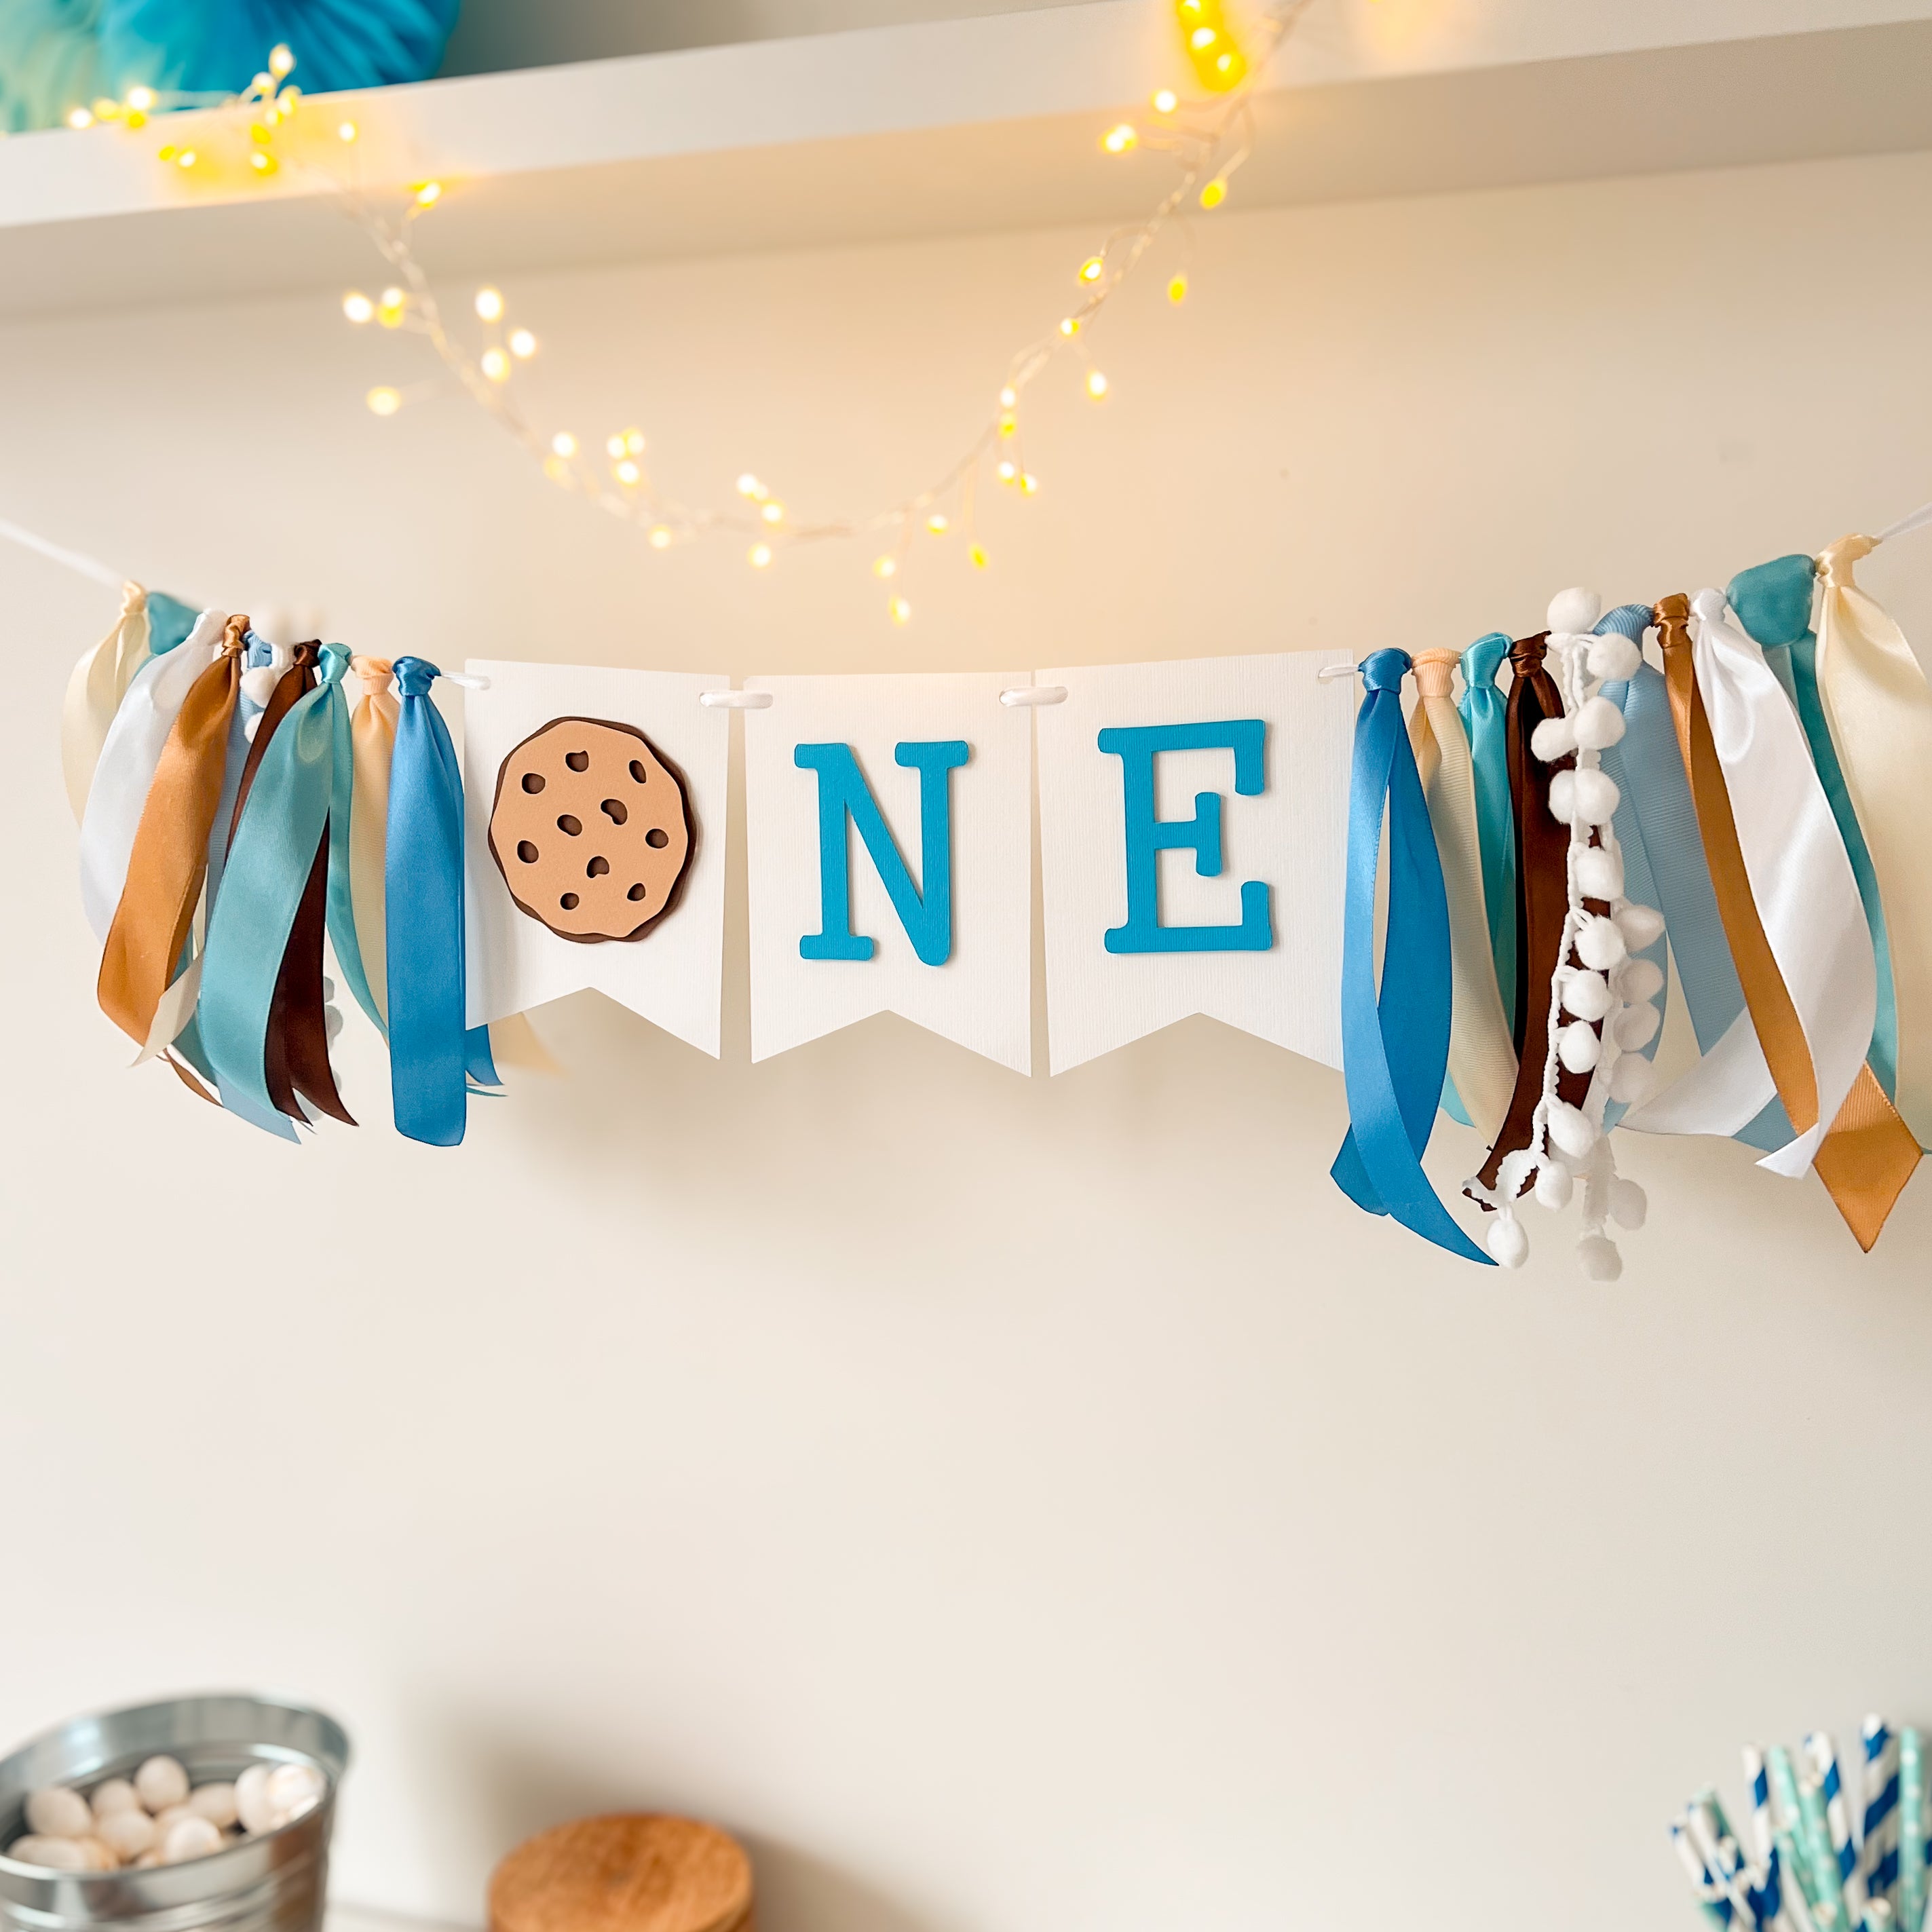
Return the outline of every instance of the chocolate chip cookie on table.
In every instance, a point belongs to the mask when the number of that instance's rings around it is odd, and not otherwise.
[[[671,908],[695,841],[688,802],[682,778],[635,727],[599,720],[567,717],[553,721],[515,746],[500,766],[489,829],[490,849],[518,908],[562,938],[583,944],[634,940]]]

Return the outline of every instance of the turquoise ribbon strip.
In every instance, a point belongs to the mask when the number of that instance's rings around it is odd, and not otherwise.
[[[199,1009],[202,1042],[224,1096],[234,1094],[240,1112],[275,1112],[266,1082],[264,1049],[276,982],[316,851],[330,819],[335,759],[332,707],[341,702],[339,682],[347,666],[347,653],[333,649],[322,654],[318,685],[296,702],[277,730],[260,761],[230,844],[210,924]]]
[[[1814,764],[1829,801],[1855,874],[1873,944],[1877,969],[1878,1000],[1868,1063],[1888,1098],[1895,1096],[1898,1032],[1897,1012],[1886,929],[1876,874],[1832,740],[1817,682],[1815,659],[1816,639],[1810,622],[1815,566],[1809,556],[1793,554],[1743,572],[1732,580],[1726,595],[1744,628],[1763,649],[1774,670],[1780,670],[1797,707]]]
[[[149,622],[149,651],[152,656],[160,656],[183,643],[192,629],[198,610],[164,592],[152,592],[148,594],[147,608]]]
[[[1516,993],[1516,851],[1508,763],[1506,699],[1496,687],[1496,675],[1506,660],[1511,640],[1502,633],[1491,632],[1478,639],[1461,653],[1464,693],[1458,706],[1470,744],[1486,916],[1498,985],[1506,1010],[1513,1009]],[[1513,1030],[1521,1016],[1510,1010]]]
[[[439,668],[419,658],[407,656],[394,664],[400,702],[388,807],[385,877],[392,1103],[398,1131],[430,1145],[454,1146],[464,1139],[470,1082],[500,1084],[490,1054],[487,1027],[466,1028],[463,807],[461,775],[449,734],[429,693]]]
[[[328,646],[321,655],[333,696],[329,706],[332,758],[329,818],[330,840],[326,893],[327,926],[337,964],[358,1006],[386,1040],[388,1029],[370,989],[354,918],[351,879],[351,820],[353,793],[352,744],[350,706],[340,683],[350,662],[350,652],[340,646]],[[331,658],[340,656],[340,665],[331,668]]]
[[[1351,1124],[1330,1174],[1347,1196],[1368,1212],[1385,1214],[1454,1255],[1486,1265],[1495,1265],[1450,1215],[1420,1166],[1444,1083],[1450,1028],[1450,944],[1446,892],[1427,807],[1403,718],[1400,689],[1411,662],[1406,652],[1388,649],[1372,652],[1360,664],[1365,693],[1357,721],[1352,771],[1342,995],[1344,1071]],[[1376,882],[1386,804],[1390,853],[1383,974],[1378,995],[1375,962]]]

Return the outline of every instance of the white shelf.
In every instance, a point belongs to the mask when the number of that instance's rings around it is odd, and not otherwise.
[[[175,302],[368,279],[368,251],[326,190],[349,176],[371,191],[434,176],[449,184],[444,203],[418,231],[430,265],[448,272],[755,250],[1123,218],[1144,210],[1158,192],[1160,158],[1102,156],[1096,131],[1162,82],[1183,83],[1168,0],[1098,0],[1096,4],[616,58],[431,82],[314,101],[299,124],[328,176],[291,166],[271,182],[188,174],[155,160],[158,134],[97,127],[0,140],[0,314]],[[1240,179],[1239,206],[1254,206],[1932,147],[1932,0],[1318,0],[1257,94],[1258,148]],[[352,148],[329,132],[344,117],[362,130]],[[184,116],[167,137],[207,142]]]

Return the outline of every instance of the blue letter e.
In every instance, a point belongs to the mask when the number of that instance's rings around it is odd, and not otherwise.
[[[1162,820],[1155,816],[1154,760],[1160,752],[1218,748],[1234,752],[1236,794],[1256,796],[1264,791],[1264,721],[1252,719],[1161,727],[1108,728],[1098,734],[1098,748],[1122,760],[1126,843],[1126,921],[1104,934],[1105,949],[1115,954],[1269,950],[1273,944],[1269,886],[1263,881],[1249,880],[1240,886],[1241,920],[1235,926],[1166,926],[1160,920],[1158,854],[1162,850],[1192,848],[1198,877],[1216,878],[1222,872],[1222,795],[1208,791],[1196,794],[1195,816],[1187,820]]]
[[[895,763],[920,773],[921,889],[915,890],[899,848],[856,764],[851,747],[844,743],[799,744],[794,747],[794,764],[818,772],[821,932],[800,939],[800,952],[806,960],[869,960],[874,954],[874,941],[851,932],[848,820],[857,830],[918,958],[927,965],[943,965],[950,957],[952,940],[950,770],[968,762],[968,747],[963,740],[900,743],[895,747]]]

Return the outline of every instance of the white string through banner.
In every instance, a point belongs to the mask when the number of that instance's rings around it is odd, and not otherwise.
[[[700,692],[698,701],[704,707],[743,710],[768,709],[773,702],[774,694],[763,691],[721,690]]]
[[[1932,502],[1920,506],[1875,536],[1872,541],[1876,544],[1881,544],[1895,537],[1907,534],[1932,524]]]
[[[1358,675],[1359,667],[1354,663],[1324,666],[1318,670],[1315,674],[1318,681],[1330,681]]]
[[[1000,705],[1010,708],[1036,708],[1064,703],[1069,695],[1066,686],[1046,686],[1004,688],[998,694]]]
[[[0,519],[0,536],[76,573],[117,591],[133,579],[84,554],[62,548],[5,519]]]

